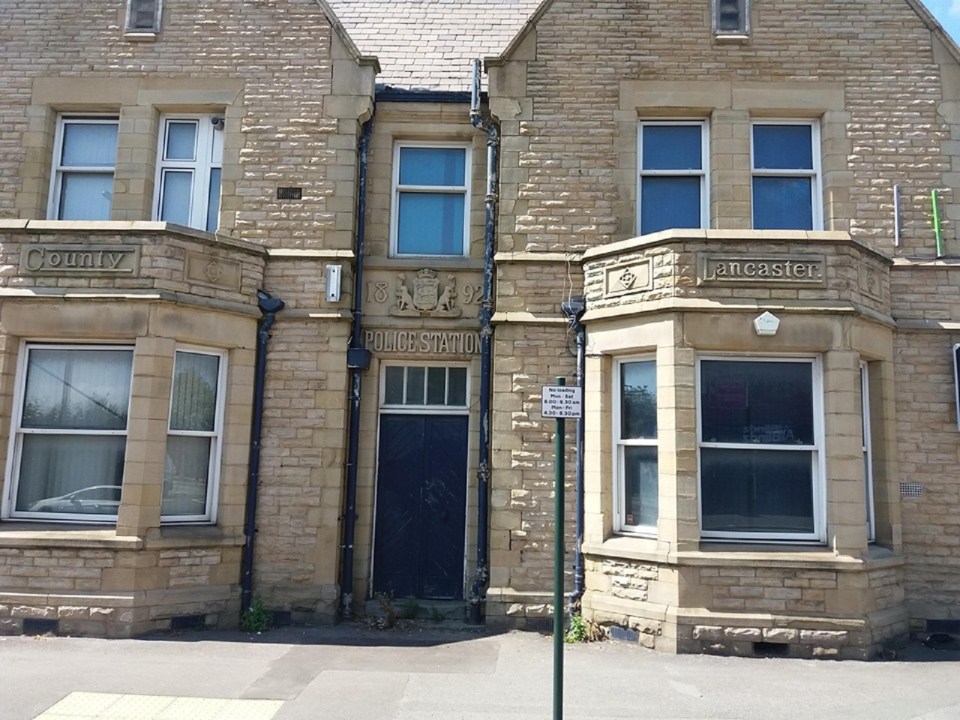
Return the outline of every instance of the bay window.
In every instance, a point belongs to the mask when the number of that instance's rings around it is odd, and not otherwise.
[[[218,474],[223,420],[223,403],[222,392],[225,364],[223,356],[213,352],[180,350],[175,353],[174,369],[164,470],[161,509],[162,521],[169,522],[211,520],[214,516],[215,487]]]
[[[701,529],[703,538],[750,540],[824,540],[820,460],[822,439],[819,363],[813,359],[772,359],[701,358],[699,362],[699,438]]]
[[[393,194],[391,228],[391,254],[395,256],[465,256],[469,250],[469,182],[471,163],[471,149],[467,145],[400,143],[395,146],[393,172]]]
[[[219,217],[223,141],[222,118],[215,116],[195,116],[191,117],[167,117],[162,120],[158,156],[155,207],[155,217],[160,220],[211,232],[217,230]]]
[[[624,361],[617,364],[616,380],[617,384],[615,426],[618,507],[617,512],[619,529],[655,534],[658,516],[658,492],[657,400],[656,363],[652,360]]]
[[[93,116],[73,117],[65,116],[58,119],[48,211],[48,218],[56,220],[109,220],[111,212],[118,129],[119,122],[117,116]]]
[[[130,347],[28,344],[24,352],[18,378],[17,401],[14,417],[11,490],[13,499],[11,516],[42,519],[74,519],[102,521],[115,519],[119,505],[125,454],[133,353]]]
[[[707,123],[703,121],[645,121],[640,123],[638,145],[639,149],[638,212],[637,230],[641,235],[672,228],[703,228],[708,226],[708,203],[707,180],[708,154]]]

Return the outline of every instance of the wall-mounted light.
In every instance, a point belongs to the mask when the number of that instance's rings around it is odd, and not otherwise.
[[[778,332],[780,321],[778,318],[768,311],[755,318],[753,322],[757,336],[773,336]]]
[[[340,302],[341,294],[342,265],[336,264],[331,264],[326,266],[326,298],[327,302]]]

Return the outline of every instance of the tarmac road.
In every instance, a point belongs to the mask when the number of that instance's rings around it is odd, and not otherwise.
[[[204,631],[162,635],[132,641],[50,637],[0,637],[0,720],[373,720],[546,720],[552,717],[552,638],[531,633],[479,634],[427,629],[399,631],[340,626],[324,628],[285,628],[254,636],[228,632]],[[899,661],[872,662],[675,656],[654,653],[624,642],[565,645],[565,718],[599,720],[656,719],[795,719],[804,718],[960,720],[960,652],[910,648]]]

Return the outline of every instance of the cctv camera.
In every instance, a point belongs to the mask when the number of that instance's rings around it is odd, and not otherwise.
[[[223,130],[224,126],[224,118],[220,117],[212,117],[211,122],[216,130]]]

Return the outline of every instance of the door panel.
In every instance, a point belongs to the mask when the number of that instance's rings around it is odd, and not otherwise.
[[[460,599],[463,592],[464,537],[467,455],[467,416],[394,415],[382,414],[380,420],[380,449],[377,488],[376,532],[374,554],[374,591],[400,597]]]

